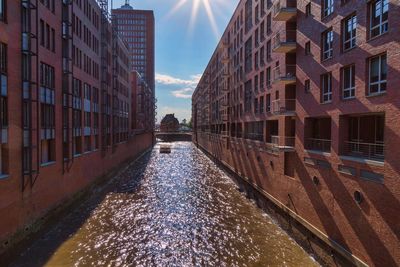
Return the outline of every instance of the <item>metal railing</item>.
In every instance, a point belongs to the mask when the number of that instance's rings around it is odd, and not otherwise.
[[[296,108],[296,99],[279,99],[271,102],[271,113],[276,114],[282,114],[290,112],[295,112]]]
[[[344,149],[345,155],[373,160],[382,161],[384,161],[385,146],[383,142],[371,143],[364,143],[360,141],[346,141]]]
[[[245,133],[245,134],[244,138],[247,139],[259,141],[264,141],[264,135],[259,133]]]
[[[272,49],[275,49],[283,44],[296,44],[297,36],[296,38],[297,32],[296,30],[282,30],[275,34],[274,38],[273,36],[272,45]]]
[[[273,15],[274,17],[278,14],[286,9],[296,9],[297,7],[297,5],[296,0],[279,0],[274,3],[273,4]]]
[[[297,79],[296,78],[296,65],[292,65],[288,64],[283,66],[278,66],[273,69],[273,81],[275,82],[281,80]]]
[[[271,135],[271,144],[276,147],[281,148],[294,148],[295,144],[295,137],[287,136],[281,136]]]
[[[309,138],[306,142],[306,149],[325,152],[330,152],[331,150],[331,140],[327,139]]]

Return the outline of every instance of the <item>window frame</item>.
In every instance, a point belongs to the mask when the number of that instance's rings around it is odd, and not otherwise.
[[[322,61],[324,61],[333,58],[333,40],[334,42],[333,29],[331,28],[329,29],[328,29],[322,33],[322,42],[321,49],[322,47],[321,53]],[[331,38],[330,36],[331,34]]]
[[[344,66],[341,71],[341,76],[342,82],[341,80],[342,94],[342,99],[345,100],[354,99],[355,97],[356,86],[355,81],[356,83],[355,74],[355,64],[349,64],[351,65]],[[347,69],[350,70],[350,85],[349,87],[345,87],[345,72]],[[344,94],[348,92],[349,92],[349,96],[347,98]],[[354,77],[354,81],[353,79]]]
[[[369,38],[371,39],[375,38],[389,31],[388,19],[388,15],[387,14],[387,18],[384,22],[383,20],[383,16],[385,13],[389,13],[389,0],[376,0],[369,3],[369,32],[368,30]],[[372,20],[373,11],[379,1],[380,5],[380,10],[384,10],[384,7],[387,6],[387,12],[382,12],[379,16],[379,22],[378,24],[373,26],[373,18]],[[379,29],[379,33],[375,35],[372,34],[373,32],[377,27]],[[386,1],[386,6],[385,4]]]
[[[387,57],[386,52],[385,54],[381,54],[376,56],[374,56],[368,59],[368,96],[380,95],[386,93],[387,89],[387,76],[388,72],[387,63]],[[371,82],[372,75],[371,74],[372,60],[378,58],[379,58],[378,65],[379,63],[379,80],[375,82]],[[382,57],[385,57],[386,67],[386,74],[385,72],[386,78],[382,80]],[[378,85],[378,90],[375,92],[371,92],[371,87],[377,85]],[[382,84],[385,84],[385,88],[383,91],[382,88]]]
[[[334,0],[323,0],[322,3],[322,7],[321,5],[322,10],[321,15],[322,18],[325,18],[329,16],[334,13]]]
[[[324,104],[331,103],[332,101],[333,92],[332,91],[332,73],[330,72],[326,73],[321,75],[321,103]],[[327,82],[327,84],[325,80],[326,77],[329,78]],[[327,86],[327,88],[325,88],[325,83]],[[326,100],[325,98],[326,96]],[[327,89],[329,90],[326,90]]]
[[[358,22],[357,21],[357,17],[356,13],[354,13],[349,16],[343,19],[342,28],[342,51],[345,52],[357,47],[357,26]],[[347,24],[350,20],[351,21],[350,23],[352,27],[350,32],[349,30],[348,32],[348,24]],[[346,32],[350,35],[349,39],[346,39]],[[350,44],[348,48],[346,48],[346,44]]]
[[[6,2],[8,1],[5,0],[0,0],[0,21],[4,22],[5,24],[7,21],[7,6]]]

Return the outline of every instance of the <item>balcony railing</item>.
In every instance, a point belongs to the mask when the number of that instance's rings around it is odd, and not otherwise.
[[[296,50],[297,42],[296,43],[297,37],[297,31],[295,30],[282,30],[275,34],[272,41],[272,46],[273,52],[282,53],[288,53],[292,52]]]
[[[272,113],[277,115],[294,114],[296,109],[296,99],[280,99],[272,101],[271,112]]]
[[[384,161],[385,145],[382,143],[364,143],[360,141],[349,141],[345,142],[345,147],[344,149],[345,155],[355,157],[379,161]]]
[[[273,20],[278,21],[287,21],[292,19],[296,16],[297,12],[297,5],[296,0],[277,0],[273,5]]]
[[[255,133],[245,133],[245,139],[249,139],[259,141],[264,141],[264,137],[263,134]]]
[[[306,149],[325,152],[330,152],[331,150],[331,140],[327,139],[322,139],[312,138],[308,138],[306,142]]]
[[[289,151],[293,151],[295,146],[295,137],[289,136],[280,136],[272,135],[271,138],[271,142],[270,144],[274,147],[280,150]]]
[[[285,84],[292,84],[296,82],[296,65],[286,65],[282,66],[279,66],[274,68],[273,73],[273,80],[275,83],[278,82],[282,82]]]

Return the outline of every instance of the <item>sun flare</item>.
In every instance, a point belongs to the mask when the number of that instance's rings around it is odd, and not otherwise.
[[[193,32],[198,16],[200,9],[203,8],[208,18],[211,27],[214,34],[218,39],[219,35],[219,31],[215,17],[215,13],[221,14],[224,6],[228,0],[177,0],[177,3],[175,4],[167,15],[167,19],[168,18],[174,15],[182,9],[186,5],[191,5],[191,13],[188,27],[188,31],[191,33]]]

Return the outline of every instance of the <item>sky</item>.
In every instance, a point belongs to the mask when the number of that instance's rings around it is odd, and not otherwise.
[[[191,119],[191,96],[214,50],[236,7],[238,0],[130,0],[130,5],[136,9],[150,9],[154,11],[156,26],[155,62],[156,82],[157,114],[157,119],[159,123],[166,113],[174,113],[179,121]],[[125,0],[114,0],[112,8],[118,8],[125,3]]]

